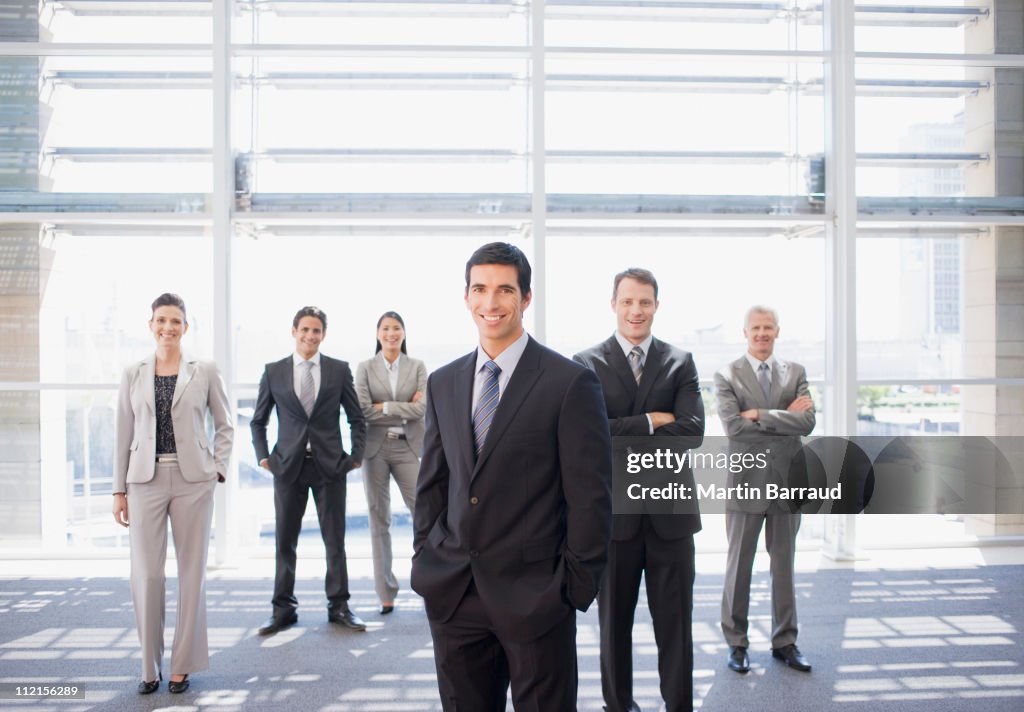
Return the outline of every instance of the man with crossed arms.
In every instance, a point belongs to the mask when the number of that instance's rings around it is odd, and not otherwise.
[[[779,332],[778,314],[769,307],[753,306],[746,315],[744,333],[748,343],[747,353],[714,375],[719,415],[729,439],[729,453],[770,452],[768,469],[751,468],[730,476],[729,486],[748,484],[761,490],[768,480],[784,486],[788,479],[790,463],[802,447],[800,436],[809,434],[815,426],[815,412],[803,366],[776,358],[772,352]],[[795,542],[801,515],[790,511],[777,501],[762,499],[728,500],[726,515],[728,546],[727,568],[721,608],[721,627],[730,649],[727,666],[740,674],[749,672],[748,616],[752,567],[761,527],[765,528],[766,545],[769,553],[772,588],[772,655],[794,669],[808,673],[812,666],[796,646],[797,624],[794,577]]]

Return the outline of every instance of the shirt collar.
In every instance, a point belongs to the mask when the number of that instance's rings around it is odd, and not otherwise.
[[[297,352],[293,352],[293,365],[297,366],[301,364],[306,360]],[[315,366],[319,367],[320,364],[321,354],[318,349],[314,356],[309,359]]]
[[[393,363],[389,363],[385,357],[382,350],[376,355],[378,355],[384,366],[386,370],[390,372],[393,369],[398,368],[400,363],[402,359],[401,351],[398,356]]]
[[[618,343],[627,359],[629,354],[635,346],[639,346],[642,350],[644,360],[649,355],[652,342],[653,342],[653,334],[649,334],[640,344],[634,344],[625,338],[617,329],[614,335]]]
[[[515,369],[528,343],[529,337],[528,333],[524,330],[522,335],[514,342],[507,347],[493,360],[501,370],[501,373],[510,376]],[[486,353],[483,348],[478,346],[477,353],[476,372],[477,374],[486,362],[492,360]]]
[[[749,350],[745,355],[755,374],[757,373],[762,362],[749,353]],[[774,371],[776,366],[776,359],[772,353],[763,363],[767,364],[770,372]]]

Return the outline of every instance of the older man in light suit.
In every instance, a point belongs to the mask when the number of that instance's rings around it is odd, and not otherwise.
[[[730,487],[745,484],[764,489],[764,483],[787,484],[791,464],[802,446],[800,436],[810,434],[816,422],[804,367],[796,363],[784,361],[774,356],[774,343],[779,333],[778,313],[768,307],[754,306],[747,313],[744,330],[748,345],[747,353],[714,375],[718,411],[729,440],[730,453],[770,452],[767,469],[750,468],[730,476]],[[764,498],[729,501],[725,515],[729,548],[720,622],[730,650],[727,667],[742,674],[749,671],[748,615],[752,566],[760,531],[764,526],[772,584],[772,655],[798,671],[810,672],[811,666],[796,646],[797,624],[794,578],[795,543],[801,515]]]

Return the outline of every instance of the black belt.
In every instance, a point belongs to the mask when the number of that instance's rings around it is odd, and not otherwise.
[[[387,439],[396,440],[407,440],[406,435],[402,433],[396,433],[392,431],[387,431],[386,434]]]

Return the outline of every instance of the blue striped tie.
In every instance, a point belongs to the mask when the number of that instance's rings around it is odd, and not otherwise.
[[[473,415],[473,424],[475,447],[475,451],[478,456],[481,451],[490,428],[499,400],[499,376],[502,370],[494,361],[487,361],[483,367],[487,372],[482,390]]]

